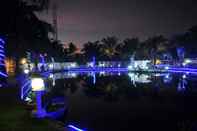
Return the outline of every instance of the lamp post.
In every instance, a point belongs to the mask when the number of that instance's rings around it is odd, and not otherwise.
[[[35,77],[31,79],[32,92],[33,91],[34,91],[36,95],[36,105],[37,109],[36,112],[33,113],[36,117],[41,118],[45,117],[46,116],[46,112],[44,108],[42,108],[42,92],[43,92],[45,88],[44,81],[41,77]]]

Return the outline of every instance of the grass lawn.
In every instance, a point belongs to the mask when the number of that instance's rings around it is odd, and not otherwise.
[[[53,122],[50,121],[52,120],[42,119],[38,119],[31,117],[31,115],[30,111],[27,110],[27,106],[22,103],[19,98],[19,92],[17,88],[0,88],[0,131],[57,131],[57,128],[54,128],[58,126]]]

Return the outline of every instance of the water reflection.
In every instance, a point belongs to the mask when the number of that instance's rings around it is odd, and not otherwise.
[[[184,74],[183,73],[182,77],[179,78],[179,82],[177,88],[178,91],[184,91],[185,90],[188,83],[186,79],[186,75]]]
[[[77,92],[80,88],[80,92],[81,90],[88,96],[99,97],[103,96],[110,97],[117,97],[117,98],[125,93],[127,94],[131,88],[135,87],[136,88],[142,88],[142,90],[148,90],[144,88],[150,87],[150,90],[161,90],[165,89],[172,88],[171,90],[177,89],[175,90],[180,91],[185,91],[188,85],[189,76],[188,79],[186,75],[187,74],[172,74],[168,73],[160,74],[142,74],[138,73],[116,72],[92,72],[84,73],[72,72],[69,72],[65,73],[60,73],[50,74],[48,80],[47,79],[48,90],[49,92],[60,93],[60,95],[63,91],[73,93]]]
[[[76,79],[84,82],[88,84],[85,85],[95,86],[100,85],[99,84],[103,78],[107,77],[111,79],[108,80],[108,82],[110,82],[114,83],[115,78],[117,77],[122,80],[117,80],[120,82],[123,84],[123,83],[127,83],[128,85],[132,85],[135,87],[137,87],[139,83],[144,84],[148,84],[150,83],[155,85],[152,87],[161,87],[164,85],[166,86],[171,85],[172,87],[172,83],[176,83],[177,81],[177,89],[178,91],[183,90],[185,89],[188,83],[187,80],[188,79],[187,76],[189,74],[179,74],[178,76],[174,74],[166,73],[157,74],[159,73],[153,74],[146,74],[134,73],[106,72],[90,72],[86,73],[72,72],[68,72],[64,73],[61,73],[49,74],[48,79],[52,84],[49,85],[52,85],[54,87],[59,85],[61,83],[66,83],[67,80],[69,84],[64,84],[59,86],[65,86],[69,88],[70,87],[74,88],[76,86],[73,86],[72,81],[73,79],[73,81]],[[107,81],[103,81],[101,82],[106,83]],[[131,82],[129,83],[128,83],[128,79]],[[126,80],[127,82],[122,82]],[[56,85],[57,83],[58,81],[58,85]]]
[[[153,115],[157,119],[166,119],[166,116],[164,112],[170,113],[179,112],[184,106],[181,109],[179,104],[181,104],[183,99],[181,95],[185,94],[189,91],[196,89],[194,85],[197,81],[194,77],[187,74],[156,73],[148,74],[133,73],[123,72],[91,72],[86,73],[70,72],[66,73],[59,73],[51,74],[46,81],[47,89],[45,98],[46,100],[53,99],[58,97],[65,98],[66,103],[65,101],[64,105],[69,108],[63,110],[64,106],[55,112],[51,113],[51,117],[56,116],[60,117],[62,115],[63,121],[69,123],[76,122],[82,125],[85,123],[86,127],[91,128],[92,123],[106,123],[105,118],[110,118],[110,121],[116,122],[117,120],[119,124],[125,125],[121,120],[126,121],[132,120],[135,123],[135,115],[142,116],[146,113],[152,117]],[[50,106],[47,106],[48,110],[52,110]],[[155,113],[154,110],[160,112],[160,114]],[[120,121],[119,121],[114,118],[120,118]],[[94,131],[97,127],[92,128]]]

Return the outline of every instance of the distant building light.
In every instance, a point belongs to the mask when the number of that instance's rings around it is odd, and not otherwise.
[[[165,69],[168,70],[169,70],[169,66],[165,66]]]
[[[185,66],[190,63],[193,62],[189,59],[185,59],[183,63],[181,64],[184,66]]]
[[[188,64],[184,62],[183,61],[182,65],[185,66]]]
[[[129,65],[128,68],[128,70],[133,70],[133,66]]]
[[[53,78],[54,76],[55,75],[51,74],[50,73],[49,78]]]
[[[27,74],[29,74],[30,71],[28,69],[24,69],[24,73]]]
[[[186,58],[185,63],[188,63],[186,64],[193,62],[189,59],[187,59]]]
[[[49,64],[49,69],[53,69],[54,65],[53,67],[53,64]]]
[[[26,64],[27,63],[27,59],[26,58],[22,58],[20,61],[21,64]]]
[[[182,77],[184,80],[186,77],[185,73]]]

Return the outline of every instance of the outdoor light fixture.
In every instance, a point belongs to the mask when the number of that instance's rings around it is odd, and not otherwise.
[[[32,91],[34,91],[36,95],[36,108],[37,106],[36,112],[33,112],[34,115],[38,118],[42,118],[46,116],[46,112],[44,108],[42,106],[42,94],[45,88],[44,85],[44,81],[43,79],[39,77],[34,77],[36,78],[32,78],[31,81]]]
[[[32,78],[31,82],[32,90],[33,91],[43,91],[45,89],[44,86],[44,80],[41,78]]]

